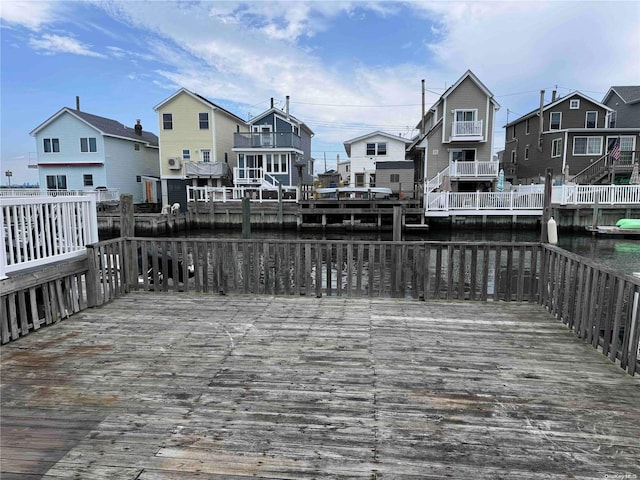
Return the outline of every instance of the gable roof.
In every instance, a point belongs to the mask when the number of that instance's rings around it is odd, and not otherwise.
[[[585,95],[578,91],[575,91],[571,93],[554,101],[549,103],[543,107],[543,112],[544,112],[562,103],[572,99],[576,96],[578,96],[604,109],[609,111],[613,111],[613,109]],[[515,124],[519,123],[524,120],[538,115],[539,111],[539,108],[537,108],[524,115],[505,125],[504,128],[506,128]]]
[[[297,118],[290,114],[288,116],[286,112],[275,107],[272,107],[267,110],[261,113],[250,119],[247,123],[251,125],[255,124],[256,122],[272,113],[274,113],[290,119],[297,123],[301,128],[305,128],[310,134],[312,137],[315,133],[303,122]]]
[[[437,105],[444,100],[455,91],[456,88],[467,78],[471,79],[478,87],[489,99],[494,105],[497,110],[501,107],[495,99],[493,94],[478,78],[469,68],[453,85],[449,87],[429,109],[425,113],[424,117],[426,117],[432,112],[437,111]],[[415,127],[420,130],[424,118],[421,119]]]
[[[158,138],[155,134],[143,130],[141,135],[137,135],[134,128],[126,126],[115,120],[66,107],[64,107],[29,133],[34,137],[38,132],[64,114],[68,114],[72,116],[95,129],[103,135],[128,140],[145,143],[149,146],[158,147]]]
[[[351,144],[371,137],[379,135],[391,139],[404,142],[406,146],[407,145],[411,144],[412,140],[408,138],[398,136],[386,133],[378,130],[343,142],[346,151],[349,158],[351,154]]]
[[[615,93],[623,100],[625,104],[632,104],[640,102],[640,86],[612,86],[607,93],[603,99],[602,104],[608,100],[612,93]]]
[[[162,101],[160,103],[153,107],[154,111],[157,111],[163,106],[181,94],[184,93],[190,96],[210,108],[212,107],[230,116],[244,124],[246,121],[231,112],[202,96],[183,87],[181,88],[169,97]]]

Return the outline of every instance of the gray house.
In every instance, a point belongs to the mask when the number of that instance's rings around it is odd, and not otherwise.
[[[414,198],[416,194],[413,187],[414,183],[414,162],[409,160],[404,160],[400,161],[378,161],[375,165],[375,186],[390,188],[393,194],[398,196],[401,199],[407,198],[408,199]]]
[[[541,91],[540,107],[506,125],[505,153],[503,161],[506,177],[516,183],[542,183],[547,167],[553,170],[554,182],[572,182],[582,184],[607,183],[615,182],[624,183],[631,173],[637,136],[640,131],[640,126],[635,128],[608,127],[613,109],[577,91],[558,99],[554,91],[550,102],[545,104],[544,91]],[[621,155],[610,155],[616,144],[620,145]]]
[[[309,185],[313,184],[313,160],[311,156],[311,139],[315,133],[305,124],[289,113],[289,97],[287,96],[285,111],[274,107],[272,97],[270,109],[251,119],[248,123],[249,131],[234,133],[233,150],[237,156],[237,166],[234,170],[234,182],[235,186],[252,187],[269,190],[277,190],[278,186],[296,186],[301,183]]]
[[[640,126],[640,86],[614,86],[609,89],[602,102],[605,105],[614,110],[610,114],[608,126],[612,128],[619,127],[636,127]]]

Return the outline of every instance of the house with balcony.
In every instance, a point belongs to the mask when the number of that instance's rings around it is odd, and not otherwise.
[[[505,125],[505,151],[503,161],[506,178],[512,178],[513,182],[525,184],[543,182],[546,169],[552,168],[555,183],[599,184],[628,183],[636,156],[636,145],[640,129],[640,124],[633,127],[624,127],[615,122],[616,110],[577,91],[560,98],[552,91],[551,100],[546,102],[544,89],[540,95],[540,107]]]
[[[425,196],[438,191],[467,192],[484,191],[492,189],[497,182],[499,170],[497,161],[492,154],[494,141],[493,130],[495,114],[500,107],[490,90],[485,86],[471,70],[467,70],[456,82],[452,84],[426,112],[416,127],[421,132],[408,149],[409,156],[414,159],[417,168],[421,168]]]
[[[394,183],[396,193],[400,194],[401,183],[399,179],[399,174],[405,180],[407,168],[411,170],[412,175],[410,179],[404,183],[403,189],[410,193],[413,189],[413,162],[406,159],[406,147],[412,143],[410,139],[390,134],[380,131],[375,131],[343,142],[348,158],[348,181],[344,184],[355,187],[371,187],[380,186],[381,179],[385,184]],[[382,168],[378,168],[382,162],[392,162]],[[380,174],[385,176],[384,180],[377,177],[380,170],[385,170]],[[397,169],[389,167],[397,165]],[[387,178],[390,174],[394,178]]]
[[[185,88],[182,88],[154,107],[158,115],[159,129],[159,160],[163,205],[180,203],[182,210],[186,209],[187,199],[187,186],[198,187],[219,187],[233,185],[233,172],[236,165],[232,149],[235,134],[248,128],[247,124],[243,119],[204,97]]]
[[[36,141],[37,164],[41,189],[71,191],[99,191],[101,200],[118,199],[120,193],[131,193],[135,203],[158,203],[160,197],[158,154],[158,136],[143,129],[139,120],[132,128],[115,120],[81,111],[78,98],[75,108],[64,107],[50,117],[30,132]]]
[[[273,97],[269,109],[251,119],[243,130],[234,133],[232,150],[236,157],[236,165],[233,171],[234,186],[252,190],[259,190],[276,192],[281,187],[296,187],[302,184],[309,185],[313,184],[313,159],[311,155],[311,139],[315,133],[304,123],[289,113],[289,96],[287,96],[284,111],[274,107]]]

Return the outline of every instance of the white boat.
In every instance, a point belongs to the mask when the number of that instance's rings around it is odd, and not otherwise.
[[[390,188],[382,187],[330,187],[326,188],[320,188],[316,189],[316,193],[323,195],[347,196],[361,197],[365,195],[375,195],[388,196],[392,194],[392,190]]]

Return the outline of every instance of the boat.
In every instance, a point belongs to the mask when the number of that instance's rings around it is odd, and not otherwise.
[[[343,198],[347,196],[351,198],[371,198],[371,196],[390,196],[392,192],[391,188],[381,187],[328,187],[326,188],[317,188],[315,192],[323,196],[329,196],[335,198]]]
[[[627,218],[618,220],[614,226],[605,226],[587,227],[587,230],[593,233],[601,235],[614,235],[626,237],[635,237],[640,238],[640,219]]]

